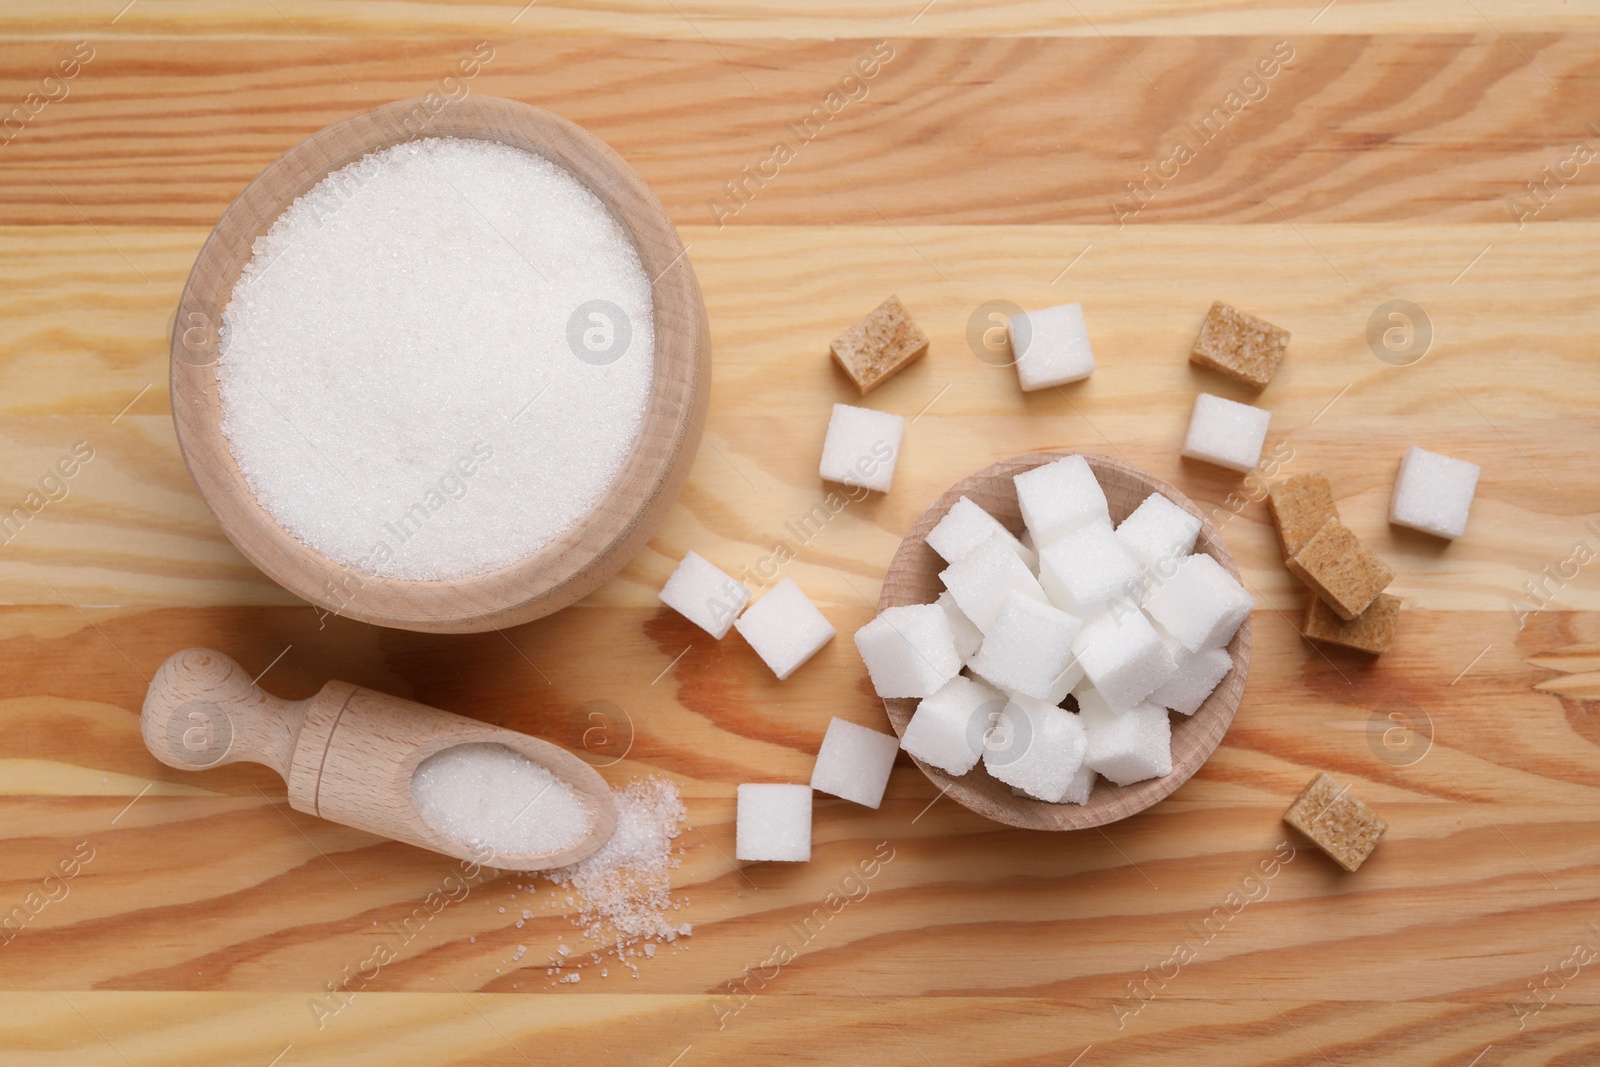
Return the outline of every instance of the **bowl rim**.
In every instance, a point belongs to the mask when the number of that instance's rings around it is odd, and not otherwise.
[[[956,776],[912,756],[913,761],[939,790],[967,808],[997,822],[1026,829],[1058,831],[1098,828],[1146,810],[1175,792],[1212,756],[1233,721],[1248,677],[1253,623],[1248,616],[1227,646],[1234,666],[1193,716],[1180,716],[1173,733],[1183,730],[1198,742],[1181,763],[1175,754],[1172,773],[1122,787],[1098,777],[1088,804],[1052,803],[1025,796],[993,796],[997,789],[1011,788],[989,775],[981,760],[966,775]],[[960,497],[1027,470],[1074,455],[1083,456],[1103,485],[1104,472],[1113,472],[1149,487],[1202,521],[1195,548],[1213,557],[1238,581],[1243,579],[1218,530],[1190,499],[1174,486],[1122,460],[1072,449],[1051,449],[1029,452],[994,463],[961,479],[934,501],[910,528],[894,555],[881,590],[877,610],[918,603],[906,586],[906,575],[935,561],[940,570],[945,565],[925,543],[926,535]],[[881,698],[896,736],[902,736],[918,702],[917,698]],[[981,780],[992,784],[986,793],[974,784]]]
[[[687,478],[708,409],[711,369],[708,320],[697,279],[670,216],[630,165],[598,137],[551,112],[519,101],[474,94],[439,106],[426,97],[395,101],[339,120],[294,145],[253,179],[231,203],[207,238],[189,274],[178,305],[171,338],[170,379],[173,415],[180,452],[202,497],[226,535],[247,559],[288,591],[331,613],[370,623],[431,632],[474,632],[514,625],[542,617],[581,598],[619,570],[654,534]],[[655,345],[652,383],[639,433],[617,476],[592,509],[555,540],[521,559],[489,572],[458,579],[417,580],[380,577],[334,561],[288,533],[260,504],[241,472],[223,433],[216,371],[222,314],[257,236],[263,234],[290,204],[332,172],[393,145],[435,136],[492,140],[538,154],[566,169],[594,193],[630,235],[651,283]]]

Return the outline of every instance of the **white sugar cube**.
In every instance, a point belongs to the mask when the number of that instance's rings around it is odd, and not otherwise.
[[[748,783],[737,786],[736,859],[751,861],[809,861],[811,852],[812,790],[809,785]]]
[[[1072,643],[1082,624],[1079,617],[1012,591],[1006,597],[970,666],[987,681],[1007,691],[1014,691],[1039,700],[1047,700],[1065,678],[1072,659]],[[1070,686],[1061,687],[1057,702],[1070,690]]]
[[[882,697],[927,697],[960,672],[962,662],[956,650],[948,619],[943,608],[935,604],[890,607],[855,633],[854,639],[878,695]]]
[[[1085,763],[1081,763],[1069,782],[1066,789],[1056,803],[1067,803],[1086,804],[1092,791],[1096,778],[1096,772]],[[1010,791],[1016,796],[1031,796],[1027,791],[1013,786]]]
[[[874,809],[879,808],[900,745],[897,738],[835,717],[830,722],[816,760],[811,779],[811,788]]]
[[[741,610],[751,597],[749,589],[691,550],[687,552],[657,596],[661,601],[719,640],[724,637]]]
[[[735,627],[780,680],[785,679],[834,637],[836,630],[790,578],[785,578],[746,611],[735,621]]]
[[[935,601],[945,611],[950,624],[951,632],[958,655],[964,662],[976,654],[982,643],[983,634],[961,610],[948,591],[943,591]]]
[[[1475,464],[1411,446],[1403,456],[1391,501],[1390,522],[1447,539],[1463,536],[1481,468]]]
[[[1252,611],[1254,599],[1212,556],[1198,553],[1186,557],[1178,566],[1172,577],[1155,585],[1144,599],[1144,610],[1187,650],[1193,652],[1225,646]]]
[[[1092,470],[1082,456],[1072,455],[1015,476],[1014,483],[1025,524],[1032,533],[1036,546],[1041,549],[1062,535],[1098,519],[1109,523],[1109,512],[1105,494]]]
[[[1054,682],[1043,701],[1053,705],[1059,705],[1084,680],[1083,667],[1074,653],[1069,659],[1067,666],[1057,675]],[[1020,696],[1030,699],[1035,699],[1019,692],[1002,686],[972,667],[973,660],[969,660],[966,667],[976,679],[1002,692],[1007,699]]]
[[[1009,336],[1021,388],[1030,391],[1087,378],[1096,369],[1081,306],[1075,303],[1021,313],[1009,319]]]
[[[997,717],[1008,698],[988,685],[958,675],[933,694],[920,702],[901,739],[901,746],[915,758],[958,776],[971,770],[983,752],[985,735],[993,717]]]
[[[828,425],[820,467],[820,475],[824,480],[887,493],[891,486],[904,428],[904,418],[899,415],[835,403]]]
[[[1061,704],[1070,693],[1079,686],[1085,676],[1082,662],[1074,651],[1067,666],[1058,676],[1055,684],[1045,699],[1052,704]]]
[[[1132,707],[1169,680],[1176,668],[1165,655],[1161,638],[1149,621],[1138,609],[1121,602],[1113,602],[1112,608],[1086,623],[1075,638],[1073,650],[1084,669],[1086,681],[1113,706],[1120,708]]]
[[[1164,638],[1168,654],[1178,666],[1171,679],[1148,696],[1150,702],[1187,716],[1195,713],[1232,668],[1231,658],[1225,648],[1211,648],[1192,654],[1173,638]]]
[[[1003,535],[1008,544],[1031,569],[1037,566],[1037,556],[994,517],[966,496],[961,496],[925,537],[926,543],[948,563],[955,563],[980,543],[993,535]]]
[[[1160,576],[1169,575],[1180,559],[1192,553],[1203,520],[1186,511],[1160,493],[1152,493],[1116,529],[1116,536],[1122,547],[1142,565]]]
[[[1123,547],[1109,523],[1097,520],[1070,532],[1045,546],[1040,553],[1040,583],[1055,606],[1080,618],[1090,617],[1115,596],[1137,596],[1140,590],[1141,569],[1139,564]]]
[[[1126,710],[1117,710],[1091,696],[1080,700],[1080,713],[1087,739],[1083,762],[1115,784],[1125,786],[1151,778],[1165,776],[1172,771],[1170,724],[1166,710],[1152,703],[1143,703]]]
[[[985,738],[984,766],[998,780],[1026,791],[1030,796],[1050,802],[1059,802],[1070,787],[1083,760],[1086,744],[1084,725],[1077,715],[1045,702],[1018,695],[1006,704]]]
[[[1069,781],[1066,788],[1056,802],[1065,803],[1086,804],[1092,792],[1096,777],[1096,773],[1086,762],[1082,762]]]
[[[999,534],[987,539],[940,573],[939,577],[959,607],[980,630],[987,634],[1008,593],[1017,592],[1043,603],[1048,599],[1033,573],[1017,556]]]
[[[1201,392],[1196,398],[1182,455],[1240,472],[1248,472],[1258,465],[1271,415],[1266,410]]]

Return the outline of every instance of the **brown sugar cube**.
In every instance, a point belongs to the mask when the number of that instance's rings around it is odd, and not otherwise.
[[[1272,378],[1285,355],[1290,332],[1219,301],[1214,303],[1203,323],[1191,353],[1191,362],[1216,370],[1259,389],[1264,388]]]
[[[1363,545],[1349,529],[1336,519],[1328,519],[1297,552],[1285,560],[1288,569],[1313,589],[1340,618],[1349,621],[1359,616],[1390,583],[1394,576],[1393,571],[1378,557]]]
[[[1295,476],[1268,486],[1268,503],[1276,525],[1284,557],[1292,556],[1329,518],[1338,519],[1330,484],[1326,476],[1319,471]]]
[[[928,348],[928,338],[910,317],[896,296],[892,295],[873,311],[842,334],[831,345],[832,356],[856,384],[861,394],[865,395],[881,383],[924,354]]]
[[[1311,597],[1306,612],[1303,628],[1304,635],[1313,639],[1376,654],[1387,652],[1391,645],[1399,613],[1400,601],[1398,597],[1384,593],[1376,597],[1370,606],[1355,619],[1348,621],[1339,618],[1329,606],[1316,596]]]
[[[1370,854],[1387,828],[1387,823],[1325,773],[1320,773],[1302,791],[1283,816],[1284,821],[1307,836],[1314,844],[1347,871],[1355,872]]]

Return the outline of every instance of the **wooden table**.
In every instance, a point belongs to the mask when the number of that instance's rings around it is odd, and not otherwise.
[[[29,106],[0,149],[0,507],[19,506],[77,441],[94,454],[0,547],[1,909],[45,901],[0,943],[0,1064],[755,1063],[1578,1064],[1600,1061],[1600,717],[1599,355],[1600,159],[1600,71],[1600,14],[1561,0],[1345,0],[1274,4],[1124,0],[822,4],[801,15],[775,0],[588,3],[62,0],[0,9],[0,104]],[[547,106],[603,136],[647,178],[679,225],[708,300],[716,354],[712,412],[689,486],[651,546],[597,594],[559,616],[505,633],[438,638],[321,619],[243,561],[200,502],[176,451],[164,378],[176,296],[209,226],[259,169],[312,130],[378,102],[461,86]],[[819,797],[809,865],[733,864],[733,787],[744,780],[805,780],[830,715],[887,727],[848,636],[868,619],[890,554],[929,499],[969,470],[1047,445],[1103,452],[1145,467],[1213,508],[1259,602],[1250,686],[1232,731],[1208,766],[1164,804],[1102,832],[1049,835],[1001,829],[941,799],[909,761],[896,769],[880,811]],[[673,888],[694,935],[639,965],[556,986],[545,969],[559,937],[578,943],[562,894],[501,879],[475,889],[321,1027],[311,1006],[441,879],[449,861],[288,811],[280,781],[250,764],[181,775],[146,754],[136,723],[146,679],[166,654],[193,643],[228,651],[289,698],[339,678],[589,748],[614,784],[654,773],[681,786],[691,815]],[[1257,491],[1176,455],[1194,393],[1248,394],[1185,360],[1202,313],[1220,297],[1293,330],[1289,361],[1262,396],[1289,471],[1328,471],[1344,518],[1394,566],[1405,607],[1395,650],[1375,662],[1301,641],[1294,626],[1305,595],[1285,573]],[[892,494],[828,512],[815,467],[829,404],[856,396],[826,357],[828,340],[893,291],[932,336],[932,352],[870,398],[911,422]],[[794,577],[841,633],[789,681],[777,684],[737,635],[717,643],[656,603],[654,593],[687,548],[755,581]],[[989,300],[1085,306],[1100,369],[1086,383],[1030,395],[968,348],[969,320]],[[1484,467],[1467,536],[1448,545],[1385,523],[1398,456],[1413,442]],[[1384,815],[1391,830],[1360,873],[1346,876],[1278,820],[1298,788],[1326,768]],[[1433,333],[1426,355],[1384,316],[1395,299]],[[480,40],[494,53],[468,83],[443,81]],[[833,891],[849,899],[803,942],[794,931]],[[782,968],[762,967],[782,940],[799,950]]]

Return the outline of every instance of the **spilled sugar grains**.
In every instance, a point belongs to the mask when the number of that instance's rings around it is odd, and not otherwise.
[[[573,921],[587,940],[599,944],[638,974],[638,967],[628,957],[654,955],[654,943],[675,941],[692,933],[692,926],[669,918],[686,903],[672,900],[670,874],[681,862],[673,847],[687,814],[676,785],[667,780],[651,777],[634,781],[615,795],[618,812],[616,829],[610,839],[586,861],[544,873],[556,885],[573,889],[582,900],[565,899],[578,909]],[[577,981],[576,975],[566,975],[560,981]],[[570,950],[562,951],[563,960]]]
[[[222,430],[253,495],[286,531],[333,561],[363,573],[412,580],[464,578],[516,562],[559,537],[591,509],[619,474],[641,430],[653,376],[653,305],[649,279],[626,230],[575,176],[540,156],[501,144],[435,136],[373,153],[326,178],[285,210],[255,248],[222,314],[216,370]]]

